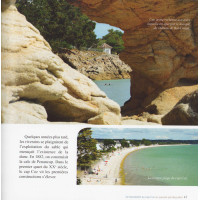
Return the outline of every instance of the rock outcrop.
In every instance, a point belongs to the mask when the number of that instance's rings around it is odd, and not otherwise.
[[[81,9],[89,18],[98,22],[105,23],[121,28],[124,32],[123,38],[125,47],[125,50],[120,54],[120,58],[132,68],[131,79],[131,99],[127,102],[122,110],[124,112],[132,110],[132,113],[140,113],[153,99],[146,100],[149,96],[154,97],[161,92],[168,88],[174,87],[179,80],[184,78],[192,80],[197,80],[197,51],[198,9],[197,0],[170,0],[166,1],[162,0],[149,0],[145,1],[127,0],[66,0],[69,2],[81,8]],[[159,25],[154,25],[150,22],[159,23]]]
[[[183,97],[189,93],[191,93],[198,89],[198,86],[196,85],[190,85],[186,86],[178,86],[171,88],[165,90],[160,93],[155,97],[153,97],[149,96],[149,100],[148,98],[145,100],[149,101],[149,105],[144,108],[144,112],[147,112],[151,114],[162,115],[164,115],[170,111]],[[150,102],[150,99],[154,99],[151,102]],[[145,106],[145,101],[144,104]]]
[[[192,93],[198,89],[198,85],[186,85],[189,83],[183,82],[181,83],[180,83],[175,87],[167,89],[156,95],[158,96],[151,98],[153,97],[149,96],[149,99],[153,99],[149,104],[148,106],[144,107],[143,112],[137,115],[131,115],[132,111],[130,109],[129,113],[127,110],[127,115],[122,118],[122,120],[137,120],[147,122],[153,122],[157,123],[162,124],[161,119],[165,115],[170,112],[177,103],[186,95],[190,93]]]
[[[163,125],[198,125],[198,92],[196,89],[196,91],[185,96],[177,103],[174,108],[161,119]]]
[[[68,122],[72,121],[81,122],[88,122],[88,120],[106,113],[110,116],[110,121],[114,115],[114,122],[120,123],[120,109],[119,105],[106,97],[105,93],[100,90],[92,81],[69,66],[59,57],[51,52],[51,48],[41,35],[38,30],[26,21],[25,17],[18,12],[14,4],[15,0],[3,0],[2,5],[2,91],[2,117],[3,123],[47,123],[47,121],[57,121]],[[108,123],[105,118],[102,122],[106,124]]]
[[[100,80],[121,79],[129,79],[130,77],[131,68],[122,61],[120,60],[118,55],[108,54],[102,52],[90,51],[84,51],[72,50],[66,52],[59,55],[62,59],[72,67],[79,71],[81,73],[94,80]]]

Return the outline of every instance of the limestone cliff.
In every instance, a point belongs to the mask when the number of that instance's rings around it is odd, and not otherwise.
[[[122,61],[120,60],[118,55],[114,55],[108,54],[102,52],[90,51],[86,51],[72,50],[66,52],[59,55],[62,59],[72,67],[79,71],[81,73],[94,80],[100,80],[121,79],[126,79],[130,78],[130,76],[131,68]]]
[[[38,30],[26,21],[25,17],[18,12],[14,4],[15,0],[3,0],[2,5],[2,119],[3,123],[47,123],[47,121],[55,121],[70,122],[68,121],[83,122],[97,123],[110,124],[120,124],[120,109],[119,105],[106,97],[105,93],[100,90],[90,79],[73,69],[68,65],[59,57],[51,52],[51,48],[41,35]],[[102,119],[97,122],[96,118]]]
[[[125,50],[120,54],[120,58],[132,68],[131,79],[131,99],[125,105],[123,109],[124,112],[132,110],[133,113],[141,112],[153,99],[148,99],[150,95],[152,97],[168,88],[174,87],[179,80],[184,78],[193,80],[197,80],[197,43],[198,9],[197,0],[170,0],[166,1],[162,0],[148,0],[144,1],[130,0],[67,0],[78,7],[93,20],[98,22],[105,23],[121,28],[124,32],[123,41],[124,39]],[[159,19],[162,23],[162,20],[167,19],[165,25],[159,23],[158,26],[149,25],[149,22],[154,22]]]

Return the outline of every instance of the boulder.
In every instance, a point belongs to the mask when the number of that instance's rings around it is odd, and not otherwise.
[[[2,89],[2,123],[36,123],[41,121],[41,123],[50,121],[54,122],[58,121],[67,122],[86,122],[91,118],[98,116],[106,112],[112,113],[111,117],[115,117],[113,121],[119,123],[121,118],[119,105],[107,98],[107,96],[96,86],[94,82],[74,69],[73,69],[58,56],[53,53],[47,41],[42,37],[37,29],[27,21],[25,17],[19,13],[14,5],[15,1],[11,0],[3,0],[2,5]]]
[[[158,118],[158,119],[165,115],[170,111],[171,111],[174,106],[186,95],[198,89],[198,85],[188,85],[185,83],[179,83],[176,87],[170,88],[165,90],[161,92],[160,91],[154,94],[154,96],[149,96],[144,102],[141,107],[139,107],[137,112],[141,113],[137,115],[132,115],[132,111],[127,105],[125,110],[123,107],[123,115],[125,114],[130,117],[133,116],[137,116],[144,119],[151,120],[153,116],[153,118]]]
[[[147,122],[152,122],[160,124],[162,124],[161,121],[161,117],[162,119],[163,115],[151,115],[147,118]]]
[[[161,119],[163,125],[198,125],[198,92],[196,89],[196,91],[185,96],[176,104],[174,108]]]
[[[110,125],[117,124],[121,124],[121,120],[110,112],[106,112],[104,113],[103,113],[88,120],[88,123],[93,124],[101,124]]]
[[[167,89],[166,90],[161,92],[155,97],[154,98],[150,96],[146,100],[143,105],[144,105],[144,110],[149,113],[152,114],[160,115],[164,115],[171,111],[174,106],[186,95],[193,92],[198,89],[198,85],[190,85],[186,86],[180,85],[175,87]],[[147,101],[149,100],[150,102]],[[151,100],[152,99],[154,100]]]
[[[47,114],[45,108],[42,106],[41,105],[30,102],[24,101],[18,101],[14,103],[13,103],[8,106],[4,106],[2,109],[2,113],[3,113],[2,117],[2,121],[5,123],[9,123],[16,124],[14,123],[21,124],[25,124],[29,123],[34,124],[43,123],[47,123]]]

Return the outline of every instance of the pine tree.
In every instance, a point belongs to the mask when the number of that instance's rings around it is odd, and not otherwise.
[[[103,143],[104,147],[104,149],[109,150],[110,148],[115,146],[116,142],[112,139],[104,139]]]
[[[96,160],[98,156],[98,152],[96,146],[97,142],[96,140],[92,138],[92,131],[90,128],[87,128],[83,129],[79,132],[77,140],[77,156],[78,154],[77,161],[77,166],[80,167],[90,167],[93,160]]]
[[[120,142],[122,147],[125,148],[125,147],[129,147],[130,146],[128,142],[124,139],[123,138]]]
[[[50,44],[52,48],[55,52],[62,48],[70,48],[75,47],[79,49],[83,47],[87,48],[96,43],[97,41],[94,31],[96,24],[90,20],[87,16],[82,14],[79,9],[75,7],[70,4],[65,0],[17,0],[16,4],[19,11],[26,16],[27,20],[35,26],[40,32],[43,36]]]

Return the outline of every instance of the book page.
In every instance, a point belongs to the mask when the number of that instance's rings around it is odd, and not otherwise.
[[[2,36],[1,45],[1,85],[2,99],[1,103],[2,141],[2,200],[9,200],[63,200],[101,200],[120,199],[153,200],[157,199],[168,200],[198,200],[198,0],[146,0],[142,1],[132,0],[2,0],[1,11],[1,32]]]

